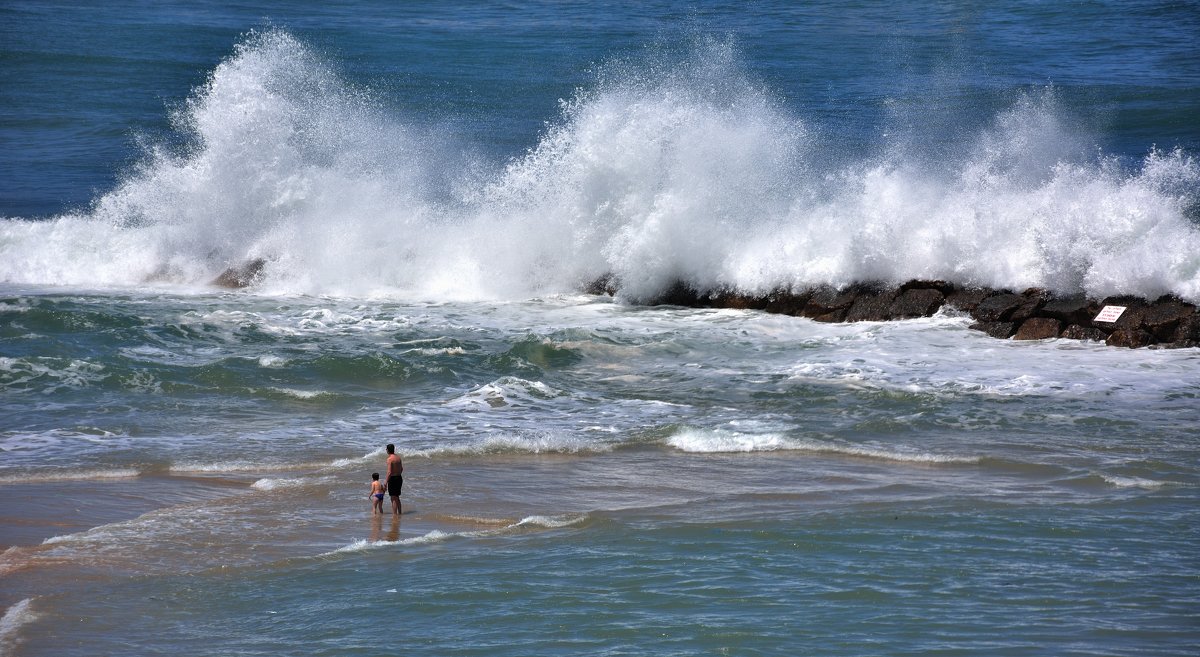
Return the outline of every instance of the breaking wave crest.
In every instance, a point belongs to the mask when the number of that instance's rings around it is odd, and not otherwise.
[[[695,453],[725,453],[791,451],[837,454],[899,462],[942,464],[963,464],[978,463],[981,457],[938,454],[900,446],[879,446],[839,443],[808,439],[797,439],[776,433],[753,434],[717,429],[704,429],[686,428],[676,432],[666,440],[667,445],[684,452]]]
[[[15,652],[20,642],[19,631],[22,627],[38,619],[39,615],[32,608],[33,599],[27,598],[21,600],[7,609],[0,619],[0,652],[7,654],[11,651]]]
[[[423,450],[404,450],[406,455],[419,456],[476,456],[488,454],[590,454],[610,451],[615,445],[597,442],[593,439],[565,433],[550,432],[520,431],[518,432],[500,432],[489,434],[468,442]]]
[[[1187,216],[1196,209],[1200,164],[1183,151],[1151,152],[1134,168],[1102,155],[1080,156],[1091,146],[1072,129],[1052,90],[1022,94],[981,133],[964,136],[938,164],[906,151],[904,138],[879,146],[880,154],[849,162],[741,68],[735,48],[703,43],[685,63],[612,66],[563,105],[562,114],[527,153],[496,167],[471,161],[470,149],[383,108],[370,92],[345,83],[330,64],[285,31],[251,34],[172,118],[189,148],[152,147],[116,188],[96,199],[89,211],[42,221],[0,219],[0,282],[122,287],[152,281],[202,286],[226,268],[262,257],[267,262],[257,286],[263,292],[402,296],[447,299],[509,298],[572,291],[600,276],[614,275],[629,299],[652,297],[679,279],[700,290],[728,286],[752,293],[824,283],[925,278],[1009,288],[1033,286],[1100,296],[1118,292],[1154,296],[1167,292],[1200,301],[1200,230]]]
[[[459,532],[449,532],[435,529],[417,536],[391,541],[358,539],[323,556],[374,550],[395,546],[409,546],[439,543],[458,538],[478,538],[508,534],[525,528],[546,529],[559,529],[579,524],[587,519],[587,515],[573,515],[569,516],[530,516],[517,522],[494,528]]]

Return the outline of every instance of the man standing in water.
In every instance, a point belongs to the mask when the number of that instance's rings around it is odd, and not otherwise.
[[[386,464],[386,489],[390,497],[393,515],[401,515],[401,510],[400,496],[403,482],[402,474],[403,468],[401,457],[395,453],[395,448],[393,444],[386,444],[387,457]]]

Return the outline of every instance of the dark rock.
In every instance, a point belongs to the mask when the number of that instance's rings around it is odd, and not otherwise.
[[[1002,322],[1009,321],[1018,310],[1023,308],[1029,301],[1025,296],[1009,293],[999,293],[986,298],[977,305],[971,313],[972,317],[981,323]]]
[[[949,295],[958,288],[953,284],[945,281],[937,280],[918,280],[914,279],[902,284],[899,289],[901,293],[911,290],[935,290],[939,292],[944,296]]]
[[[1074,324],[1069,326],[1062,332],[1061,337],[1069,339],[1080,340],[1087,340],[1103,342],[1107,339],[1108,333],[1098,328],[1092,327],[1085,327],[1078,324]]]
[[[1174,336],[1171,336],[1172,342],[1180,343],[1189,342],[1200,342],[1200,315],[1194,313],[1192,317],[1184,318],[1176,329]]]
[[[1010,321],[1019,323],[1037,315],[1041,308],[1045,302],[1045,298],[1038,296],[1025,296],[1025,302],[1020,305],[1009,317]]]
[[[1101,309],[1106,306],[1120,306],[1126,308],[1116,322],[1097,322],[1093,321],[1093,325],[1114,331],[1119,330],[1135,330],[1140,328],[1141,323],[1146,305],[1146,301],[1142,298],[1126,295],[1108,297],[1099,303]]]
[[[1197,316],[1195,306],[1172,300],[1147,307],[1143,312],[1140,327],[1154,336],[1155,342],[1169,342],[1174,340],[1177,329],[1183,321]]]
[[[1148,346],[1153,342],[1153,336],[1149,333],[1140,329],[1118,329],[1109,335],[1106,341],[1106,345],[1118,347],[1136,348]]]
[[[1040,288],[1028,288],[1020,294],[1025,300],[1020,306],[1011,313],[1008,320],[1020,324],[1026,320],[1037,315],[1046,302],[1050,299],[1050,294],[1047,290]]]
[[[714,307],[744,310],[766,310],[769,303],[769,298],[765,296],[754,296],[728,291],[722,291],[713,295],[709,300]]]
[[[895,289],[882,290],[865,292],[857,297],[846,313],[845,321],[849,322],[866,321],[884,321],[892,319],[890,310],[897,293]]]
[[[702,303],[702,298],[698,291],[681,281],[676,281],[665,291],[657,297],[647,303],[647,305],[671,305],[689,307],[702,307],[707,304]]]
[[[994,290],[982,288],[970,288],[968,289],[955,289],[949,292],[945,293],[946,300],[946,304],[965,312],[970,313],[985,299],[990,296],[996,294]]]
[[[794,316],[801,315],[813,293],[811,290],[804,290],[799,292],[781,291],[767,298],[763,309],[768,312],[784,314]]]
[[[1142,330],[1142,324],[1148,308],[1142,304],[1138,306],[1129,306],[1115,323],[1111,324],[1114,331],[1119,330]]]
[[[840,290],[830,287],[819,288],[812,293],[800,315],[823,322],[840,322],[845,318],[847,311],[863,290],[863,287],[853,286]]]
[[[1014,337],[1017,340],[1038,340],[1058,337],[1062,328],[1062,323],[1056,319],[1045,317],[1033,317],[1026,320],[1021,324]]]
[[[614,276],[610,274],[606,274],[585,285],[583,289],[584,293],[598,296],[602,295],[615,296],[617,290],[619,286]]]
[[[971,329],[982,331],[993,337],[1001,339],[1006,339],[1013,336],[1016,330],[1016,324],[1012,322],[998,322],[978,322],[971,325]]]
[[[889,309],[889,313],[892,319],[901,319],[931,316],[939,310],[946,300],[943,292],[935,288],[910,288],[901,293],[892,303]]]
[[[1011,291],[980,288],[961,289],[944,281],[911,280],[897,287],[876,282],[857,284],[838,289],[829,286],[796,290],[779,289],[768,294],[745,294],[734,289],[700,290],[679,280],[657,297],[641,303],[702,308],[716,307],[755,310],[804,316],[820,322],[877,321],[931,316],[946,304],[968,312],[977,320],[969,327],[997,338],[1031,340],[1055,338],[1102,341],[1109,345],[1135,348],[1156,345],[1163,348],[1200,347],[1200,316],[1195,305],[1168,294],[1150,303],[1143,298],[1125,295],[1108,297],[1100,303],[1077,295],[1058,299],[1045,289],[1030,288],[1017,295]],[[260,280],[267,260],[257,259],[225,271],[212,283],[227,287],[244,287]],[[608,274],[585,286],[588,293],[615,295],[620,282]],[[1126,308],[1115,323],[1094,322],[1095,314],[1108,305]]]
[[[847,309],[839,309],[812,318],[814,321],[826,323],[840,323],[845,321]]]
[[[1024,290],[1021,295],[1027,298],[1036,298],[1045,301],[1051,298],[1051,293],[1045,288],[1032,287]]]
[[[219,287],[237,289],[248,287],[261,279],[267,261],[261,257],[236,266],[228,268],[210,283]]]
[[[1039,313],[1041,315],[1056,319],[1068,325],[1078,325],[1082,327],[1090,326],[1091,320],[1099,310],[1094,303],[1081,296],[1074,296],[1063,298],[1052,298],[1043,305]]]
[[[1132,295],[1115,295],[1104,298],[1100,303],[1100,306],[1113,305],[1129,307],[1134,306],[1142,306],[1148,304],[1145,298]]]
[[[1200,347],[1200,341],[1194,340],[1185,340],[1183,341],[1179,341],[1155,344],[1148,346],[1152,349],[1175,349]]]

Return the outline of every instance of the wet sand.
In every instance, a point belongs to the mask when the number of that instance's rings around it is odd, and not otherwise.
[[[188,502],[201,501],[246,492],[253,478],[180,476],[170,475],[145,475],[123,478],[97,479],[69,481],[25,482],[0,484],[0,549],[40,544],[48,538],[81,532],[93,527],[134,518],[153,510]]]

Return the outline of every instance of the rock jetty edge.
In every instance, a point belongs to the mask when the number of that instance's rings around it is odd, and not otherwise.
[[[942,281],[912,280],[897,286],[883,283],[860,283],[840,288],[821,286],[799,290],[782,290],[763,295],[748,295],[729,290],[699,291],[679,281],[658,297],[641,302],[645,305],[671,305],[696,308],[748,309],[804,317],[821,322],[891,321],[932,316],[945,306],[967,313],[975,320],[970,327],[1001,339],[1034,340],[1057,338],[1098,341],[1116,347],[1186,348],[1200,346],[1200,318],[1195,305],[1168,294],[1153,300],[1125,295],[1094,299],[1080,295],[1062,296],[1037,287],[1020,291],[962,286]],[[602,278],[585,287],[586,293],[615,295],[618,287],[611,278]],[[1105,306],[1120,306],[1126,308],[1115,322],[1095,321]]]
[[[678,281],[659,296],[639,302],[644,306],[669,305],[696,308],[720,308],[754,310],[803,317],[822,322],[890,321],[932,316],[946,306],[968,314],[975,320],[969,327],[1000,339],[1031,340],[1059,338],[1096,341],[1118,347],[1188,348],[1200,346],[1200,317],[1196,305],[1169,294],[1152,300],[1126,294],[1098,299],[1077,295],[1058,295],[1038,287],[1021,291],[965,286],[942,281],[911,280],[897,286],[884,283],[859,283],[844,287],[820,286],[796,290],[781,290],[762,295],[749,295],[729,290],[702,291]],[[211,284],[228,288],[246,288],[261,279],[266,263],[265,259],[255,259],[224,271]],[[584,287],[585,293],[614,296],[620,285],[611,277],[602,277]],[[1114,322],[1096,321],[1105,306],[1119,306],[1125,309]]]

